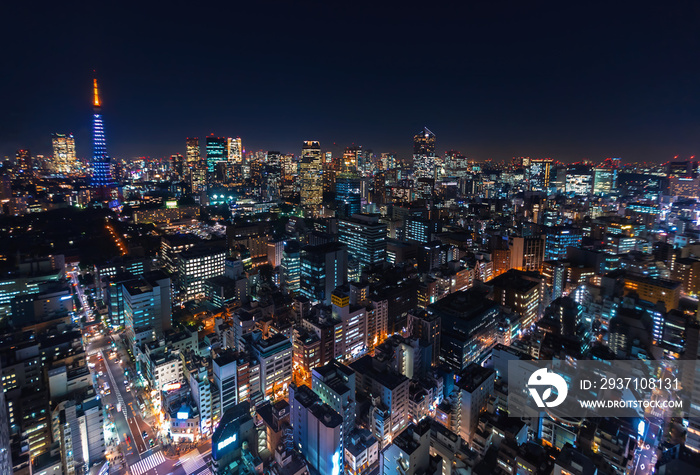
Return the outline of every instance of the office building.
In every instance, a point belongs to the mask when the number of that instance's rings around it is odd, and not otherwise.
[[[235,351],[230,348],[219,353],[217,357],[213,358],[212,367],[215,387],[218,392],[222,414],[237,404],[248,401],[254,402],[262,399],[260,381],[260,364],[257,359],[245,353]]]
[[[201,160],[201,156],[199,140],[196,136],[195,138],[186,138],[186,162],[189,167],[193,167],[198,164]]]
[[[141,329],[145,327],[149,327],[159,334],[171,327],[172,308],[171,295],[171,279],[163,273],[157,272],[137,279],[122,283],[122,294],[124,309],[124,326],[131,337]]]
[[[324,403],[328,405],[342,417],[343,421],[343,426],[344,442],[347,447],[350,435],[355,426],[356,410],[356,398],[355,373],[348,367],[334,360],[323,366],[316,367],[312,371],[312,389]]]
[[[292,426],[294,447],[299,451],[307,462],[319,473],[333,475],[339,475],[343,473],[344,461],[344,447],[343,420],[341,416],[328,405],[322,402],[318,395],[306,386],[297,387],[292,385],[289,392],[290,410],[290,422]]]
[[[242,163],[243,159],[243,155],[244,151],[242,146],[242,142],[240,136],[235,138],[228,138],[228,162],[238,164]]]
[[[680,296],[681,282],[650,278],[632,275],[627,275],[624,279],[624,286],[625,294],[636,294],[639,299],[647,301],[653,304],[662,303],[667,311],[673,310],[678,308]]]
[[[542,159],[534,159],[530,160],[529,170],[530,188],[533,191],[545,191],[549,190],[551,183],[552,168],[553,160],[548,158]]]
[[[300,197],[302,206],[309,216],[319,216],[323,192],[323,164],[320,143],[316,141],[304,141],[299,167],[300,183]]]
[[[380,223],[379,219],[379,215],[361,214],[355,214],[350,217],[338,221],[338,237],[339,241],[347,245],[349,259],[356,261],[361,270],[373,265],[386,261],[387,237],[387,227],[385,223]]]
[[[591,167],[586,165],[572,165],[566,168],[566,180],[565,189],[566,193],[578,196],[585,196],[593,192],[593,173]]]
[[[440,463],[435,463],[431,457],[430,420],[426,418],[416,424],[411,423],[393,439],[392,443],[381,451],[379,473],[383,475],[436,475],[442,472]]]
[[[558,227],[548,229],[545,235],[545,239],[544,260],[549,261],[562,260],[567,257],[567,251],[569,247],[579,248],[582,240],[582,232],[578,229]],[[535,262],[528,267],[536,268],[539,265]]]
[[[260,387],[263,397],[274,400],[282,399],[286,396],[288,388],[292,381],[292,344],[290,340],[282,334],[278,333],[265,339],[259,338],[259,334],[254,334],[250,344],[251,354],[258,360],[260,367]]]
[[[206,143],[206,155],[207,171],[210,173],[214,173],[218,163],[228,161],[228,139],[221,137],[217,137],[212,135],[206,137],[205,141]]]
[[[312,301],[330,304],[332,290],[347,283],[347,271],[348,267],[347,246],[341,243],[331,242],[315,246],[307,246],[301,249],[300,264],[300,286],[301,294]]]
[[[301,291],[301,245],[295,240],[291,240],[284,243],[281,261],[281,268],[282,276],[281,280],[282,288],[287,294],[296,295]]]
[[[64,473],[83,473],[83,467],[89,467],[105,459],[104,422],[102,402],[92,389],[86,393],[74,395],[71,399],[59,402],[53,411],[51,424],[54,438],[60,444]]]
[[[336,335],[335,348],[335,357],[343,359],[352,359],[363,353],[367,350],[367,314],[365,306],[350,304],[350,296],[343,290],[337,289],[332,292],[331,301],[332,316],[333,320],[342,322],[342,335]]]
[[[202,248],[194,248],[180,252],[177,256],[178,285],[181,293],[182,300],[190,300],[204,296],[204,281],[209,278],[223,275],[225,270],[225,264],[226,252],[221,250]]]
[[[381,448],[386,447],[409,423],[409,392],[410,380],[404,376],[392,370],[384,363],[369,355],[366,355],[348,365],[354,371],[357,391],[372,401],[372,405],[369,410],[369,429],[378,440]]]
[[[438,230],[437,223],[426,218],[418,216],[407,216],[404,221],[404,240],[406,241],[424,244],[431,242],[433,234],[437,233]]]
[[[494,391],[494,385],[496,374],[494,370],[489,368],[485,368],[473,362],[461,373],[456,377],[456,386],[459,390],[459,401],[460,415],[459,434],[466,442],[471,443],[477,428],[480,413],[486,411],[488,402]]]
[[[488,285],[493,288],[493,300],[500,305],[509,308],[522,317],[522,328],[527,329],[539,319],[541,315],[540,305],[544,283],[543,278],[538,274],[511,269],[507,272],[489,281]]]
[[[496,343],[496,323],[500,310],[497,303],[486,298],[483,293],[472,288],[464,291],[460,291],[450,294],[427,307],[426,311],[430,317],[425,317],[427,327],[422,330],[427,332],[424,338],[434,334],[436,324],[435,319],[440,318],[440,331],[439,340],[440,362],[458,371],[465,369],[471,362],[480,362]]]
[[[75,147],[75,140],[73,134],[64,134],[54,133],[52,136],[53,158],[50,163],[50,172],[56,174],[69,174],[78,171],[78,165]]]
[[[362,211],[362,180],[356,172],[341,172],[335,176],[335,187],[337,216],[341,218],[347,218]]]
[[[211,465],[212,473],[217,474],[235,473],[233,469],[240,473],[255,473],[255,466],[262,465],[257,456],[257,442],[258,432],[251,414],[251,406],[247,401],[234,406],[223,412],[221,420],[212,437],[211,444],[212,463]]]
[[[414,176],[417,178],[435,178],[435,168],[437,159],[435,150],[436,148],[436,137],[429,129],[425,128],[422,131],[414,136],[414,148],[413,152],[414,168]]]

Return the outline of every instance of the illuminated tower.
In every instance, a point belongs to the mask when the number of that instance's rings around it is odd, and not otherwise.
[[[110,200],[112,189],[116,188],[116,184],[112,178],[110,168],[110,161],[106,153],[106,147],[101,110],[101,100],[99,94],[97,80],[94,78],[94,86],[93,90],[94,94],[93,106],[94,110],[93,117],[93,155],[92,159],[93,173],[91,182],[91,186],[97,189],[97,198],[104,200]]]

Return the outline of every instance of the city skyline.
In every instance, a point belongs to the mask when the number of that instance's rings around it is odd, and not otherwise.
[[[176,7],[161,13],[146,6],[139,17],[98,6],[77,13],[47,10],[32,17],[39,30],[58,19],[65,25],[48,47],[53,51],[68,51],[59,76],[48,81],[43,73],[56,67],[56,56],[46,51],[47,45],[31,39],[10,53],[9,61],[26,66],[24,75],[2,77],[3,90],[14,92],[3,101],[6,113],[0,121],[0,154],[10,156],[19,148],[38,154],[50,154],[52,133],[74,133],[78,157],[89,157],[90,128],[85,87],[95,69],[111,111],[106,134],[113,157],[164,157],[183,152],[182,138],[209,135],[242,137],[248,150],[276,150],[298,154],[301,141],[311,139],[344,147],[354,143],[379,153],[394,151],[401,157],[410,157],[412,135],[425,126],[436,132],[439,152],[456,148],[469,158],[503,160],[515,156],[550,157],[564,162],[620,156],[625,161],[663,161],[697,154],[695,109],[698,99],[689,80],[697,66],[691,59],[698,40],[689,33],[696,12],[688,5],[664,10],[651,4],[638,4],[634,10],[618,6],[578,8],[540,3],[528,9],[514,4],[499,7],[464,5],[447,20],[440,7],[417,13],[385,6],[367,10],[361,6],[338,11],[302,3],[293,8],[279,5],[267,11],[265,27],[253,22],[236,24],[236,35],[227,35],[222,24],[228,9],[204,26],[195,23],[186,39],[161,40],[167,32],[188,25],[190,10]],[[334,32],[360,23],[377,36],[357,34],[348,39]],[[295,25],[315,27],[324,41],[310,41]],[[101,18],[104,32],[88,38],[85,24]],[[246,5],[238,13],[254,17],[259,6]],[[126,37],[121,33],[130,29],[140,34]],[[18,5],[16,17],[29,14]],[[161,22],[148,20],[162,14]]]

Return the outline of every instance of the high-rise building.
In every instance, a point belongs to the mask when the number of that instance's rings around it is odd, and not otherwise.
[[[241,163],[243,159],[243,153],[242,142],[240,136],[235,138],[228,138],[228,161],[231,163]]]
[[[262,396],[269,399],[278,400],[287,395],[286,391],[292,380],[292,344],[290,339],[279,333],[265,339],[257,338],[258,334],[254,334],[250,345],[251,353],[257,360],[260,366],[260,389]]]
[[[422,217],[416,216],[407,216],[404,221],[404,240],[426,244],[432,240],[432,235],[438,231],[438,223]]]
[[[459,401],[460,413],[459,435],[466,441],[471,443],[477,429],[480,413],[486,410],[489,399],[494,392],[494,385],[496,373],[492,368],[485,368],[473,362],[461,373],[457,379],[457,386],[460,392],[460,397]]]
[[[186,156],[187,164],[190,168],[201,161],[199,138],[196,137],[192,138],[186,138]]]
[[[319,141],[305,141],[303,145],[300,165],[299,170],[301,184],[300,185],[300,196],[302,206],[310,216],[315,216],[319,214],[323,195],[323,159]]]
[[[171,291],[171,279],[162,272],[157,272],[136,280],[129,281],[122,284],[122,291],[124,306],[124,324],[130,337],[140,329],[144,327],[150,327],[158,333],[170,328],[172,312]]]
[[[336,175],[335,182],[336,204],[338,217],[348,217],[361,212],[362,206],[362,194],[361,192],[362,180],[356,172],[343,172]]]
[[[289,392],[290,412],[290,421],[292,425],[294,447],[300,451],[306,461],[320,474],[339,475],[343,472],[344,449],[343,418],[327,404],[323,403],[319,397],[307,386],[296,387],[292,385]]]
[[[211,135],[206,137],[206,160],[208,172],[213,173],[215,170],[218,162],[228,162],[228,139],[222,137],[218,137]]]
[[[185,175],[184,172],[186,168],[184,157],[180,154],[172,154],[170,160],[171,171],[177,175],[178,179],[182,179]]]
[[[343,160],[342,167],[343,171],[350,171],[350,172],[358,170],[361,162],[362,152],[362,148],[359,146],[353,146],[346,147],[346,149],[343,155]]]
[[[301,250],[300,266],[301,294],[313,301],[322,302],[330,305],[332,290],[347,283],[347,270],[348,266],[347,251],[347,246],[336,241],[316,246],[306,246]]]
[[[594,174],[593,193],[598,194],[608,194],[615,190],[617,183],[617,173],[619,171],[615,168],[607,166],[599,166],[594,169]]]
[[[294,295],[298,294],[300,290],[301,266],[301,247],[299,243],[293,239],[284,243],[281,261],[282,275],[282,287],[285,292]]]
[[[429,129],[425,128],[422,131],[414,136],[414,150],[413,154],[414,164],[414,175],[418,178],[435,178],[436,154],[436,137]]]
[[[91,466],[104,459],[105,451],[105,445],[103,425],[104,421],[102,403],[98,397],[92,389],[88,394],[74,397],[69,400],[59,402],[52,413],[52,425],[55,441],[59,442],[63,459],[64,473],[82,473],[82,466]]]
[[[350,258],[358,262],[361,269],[371,265],[380,263],[386,260],[387,238],[387,227],[385,223],[379,223],[379,215],[363,214],[355,214],[350,217],[340,220],[338,224],[339,241],[347,245]]]
[[[106,152],[106,146],[101,109],[101,100],[98,87],[97,79],[94,79],[93,86],[93,147],[92,166],[93,170],[91,186],[96,189],[97,197],[102,200],[108,200],[112,199],[112,191],[116,189],[116,184],[112,178],[110,166],[110,160]]]
[[[567,194],[579,195],[583,196],[593,192],[593,172],[590,166],[584,165],[572,165],[567,167],[565,181],[566,179],[565,190]]]
[[[582,233],[579,229],[569,228],[554,227],[548,229],[545,236],[545,245],[544,258],[546,261],[555,260],[560,260],[565,259],[567,255],[567,251],[569,247],[580,247],[582,240]]]
[[[64,134],[54,133],[52,135],[53,157],[50,168],[51,173],[60,174],[67,174],[77,170],[77,160],[75,148],[75,141],[72,134]]]
[[[380,455],[380,474],[385,475],[414,475],[434,473],[440,473],[439,467],[431,467],[431,439],[430,420],[426,417],[416,425],[412,423],[394,438],[391,444],[383,449]]]
[[[9,421],[5,395],[5,391],[0,388],[0,473],[12,473],[13,462],[11,453],[9,427]]]
[[[328,364],[312,369],[312,389],[319,397],[323,402],[327,404],[343,418],[343,424],[344,442],[346,446],[349,441],[349,436],[355,425],[356,411],[356,400],[355,373],[348,367],[333,360]]]
[[[431,335],[437,328],[427,328],[426,334],[422,335],[424,339],[428,338],[439,345],[440,354],[439,358],[442,363],[458,371],[465,369],[471,362],[478,361],[496,345],[496,323],[500,310],[497,303],[488,299],[477,289],[471,288],[467,290],[452,293],[425,308],[429,315],[423,318],[428,321],[434,321],[435,317],[439,318],[439,335]]]
[[[226,252],[212,249],[200,248],[202,249],[192,249],[179,253],[177,257],[178,263],[178,281],[183,300],[190,300],[204,295],[204,281],[209,278],[224,275]]]
[[[547,191],[550,187],[553,160],[549,158],[545,158],[543,159],[534,159],[530,160],[529,171],[530,186],[532,191]]]
[[[25,149],[21,149],[16,152],[16,165],[23,176],[28,177],[33,175],[33,163],[30,150]]]
[[[488,285],[493,287],[493,298],[495,302],[502,306],[511,308],[513,312],[522,316],[522,329],[528,329],[540,318],[540,309],[539,305],[542,297],[542,288],[544,284],[543,279],[541,282],[530,275],[539,275],[539,274],[512,269],[507,272],[489,281]]]

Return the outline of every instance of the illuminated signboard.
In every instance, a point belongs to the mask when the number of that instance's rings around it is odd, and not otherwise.
[[[174,200],[170,200],[165,202],[166,208],[170,209],[174,208],[177,208],[177,201]]]
[[[185,420],[188,419],[189,415],[189,413],[187,412],[178,412],[177,415],[177,419],[181,420]]]
[[[180,389],[181,385],[181,383],[177,382],[179,383],[168,383],[163,385],[162,388],[163,391],[169,391],[173,390]]]
[[[232,443],[236,441],[237,437],[237,434],[235,434],[231,436],[218,443],[217,447],[217,451],[220,451]]]

